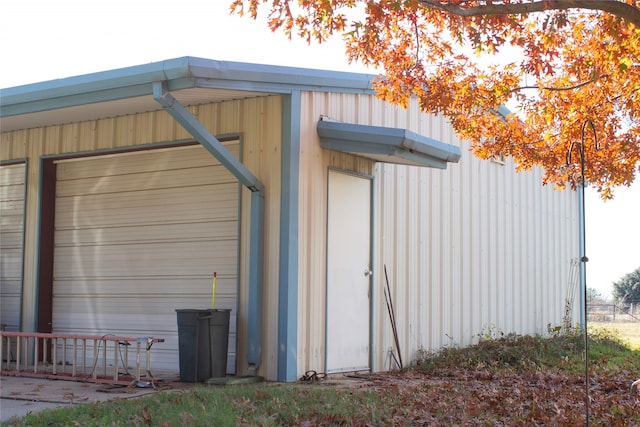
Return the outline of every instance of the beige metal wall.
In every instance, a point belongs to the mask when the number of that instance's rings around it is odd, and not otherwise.
[[[298,355],[298,372],[324,367],[325,247],[320,244],[326,236],[326,173],[329,165],[376,175],[374,181],[373,340],[373,370],[388,369],[388,350],[394,345],[383,294],[384,279],[383,265],[387,265],[404,361],[415,359],[418,349],[433,349],[447,345],[465,345],[473,342],[479,334],[489,332],[546,333],[548,324],[561,325],[571,258],[577,255],[577,199],[574,193],[541,186],[540,171],[516,174],[512,163],[502,164],[473,157],[442,118],[420,114],[415,103],[407,110],[390,106],[370,96],[360,95],[305,93],[303,97],[301,170],[312,173],[301,177],[300,218],[300,269]],[[460,147],[463,155],[459,164],[450,164],[447,170],[378,164],[372,170],[369,161],[320,149],[314,125],[321,114],[344,122],[404,128]]]
[[[35,331],[37,243],[39,169],[41,156],[67,155],[78,152],[106,151],[149,144],[187,140],[191,138],[167,113],[155,112],[4,133],[0,134],[0,160],[28,159],[25,223],[25,246],[23,306],[23,331]],[[273,259],[279,252],[279,214],[281,122],[281,98],[276,96],[264,97],[190,107],[189,111],[214,135],[240,134],[243,150],[243,163],[266,185],[265,220],[265,308],[263,359],[262,370],[273,374],[277,373],[277,310],[278,262]],[[240,287],[239,291],[238,370],[240,374],[245,373],[247,301],[247,266],[250,208],[249,191],[243,188],[242,203]]]
[[[449,173],[422,169],[379,164],[376,171],[376,222],[381,231],[376,248],[376,263],[387,265],[398,317],[400,340],[405,359],[414,359],[419,348],[434,349],[447,345],[464,345],[474,342],[479,335],[515,332],[521,334],[546,333],[548,324],[561,326],[571,260],[577,253],[576,196],[571,192],[559,192],[540,185],[540,173],[514,175],[512,164],[501,165],[488,161],[479,161],[466,152],[459,166],[451,167]],[[387,317],[376,315],[375,361],[378,368],[383,365],[392,344]],[[380,314],[385,310],[382,304],[376,304]]]
[[[443,120],[418,113],[415,104],[407,111],[384,103],[368,95],[302,93],[301,109],[299,224],[299,272],[298,371],[324,368],[325,321],[327,169],[332,167],[375,175],[374,224],[373,369],[386,369],[387,349],[393,345],[382,292],[383,281],[382,264],[388,265],[405,361],[415,355],[416,349],[470,343],[483,329],[494,327],[505,332],[545,332],[547,323],[560,324],[570,258],[577,253],[576,201],[573,194],[541,187],[537,174],[514,174],[512,165],[503,166],[471,157],[462,145],[463,160],[445,171],[381,165],[358,157],[320,149],[315,125],[321,114],[350,123],[400,127],[449,143],[461,146]],[[6,133],[0,135],[0,159],[28,159],[25,228],[23,330],[34,330],[39,156],[62,155],[189,139],[189,135],[163,111]],[[241,134],[244,163],[266,186],[264,331],[262,375],[274,380],[277,372],[277,334],[279,227],[280,213],[281,99],[274,96],[189,108],[192,113],[215,135]],[[242,195],[241,252],[238,335],[239,374],[245,373],[246,338],[249,195],[245,188]]]
[[[329,167],[353,171],[371,176],[375,162],[347,154],[321,149],[315,125],[322,114],[346,121],[354,121],[354,105],[353,96],[334,94],[312,93],[302,93],[301,128],[299,218],[298,330],[297,369],[300,377],[306,370],[314,369],[319,372],[325,369],[325,327],[326,293],[327,185]],[[370,96],[364,96],[362,100],[371,100]]]

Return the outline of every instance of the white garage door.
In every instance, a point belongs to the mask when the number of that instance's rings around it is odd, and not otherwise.
[[[23,257],[24,194],[25,190],[25,163],[0,166],[0,304],[0,322],[6,331],[18,331],[20,323],[21,292]]]
[[[217,272],[216,308],[232,309],[230,330],[228,372],[235,372],[239,193],[239,182],[211,155],[199,145],[61,161],[57,163],[53,305],[53,333],[110,334],[138,337],[149,336],[164,338],[166,342],[153,346],[152,368],[179,370],[176,309],[207,309],[211,307],[212,275]],[[226,146],[238,157],[239,143],[235,141]]]

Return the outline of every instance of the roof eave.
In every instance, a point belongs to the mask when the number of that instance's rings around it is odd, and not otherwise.
[[[165,81],[170,91],[197,87],[232,89],[270,93],[290,93],[296,89],[366,93],[371,93],[371,76],[363,74],[327,71],[221,61],[190,57],[184,57],[153,63],[26,85],[3,89],[0,92],[0,117],[6,117],[82,105],[143,96],[153,96],[153,82]]]

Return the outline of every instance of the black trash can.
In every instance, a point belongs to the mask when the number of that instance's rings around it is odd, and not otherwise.
[[[210,373],[210,378],[220,378],[226,376],[228,351],[229,327],[231,309],[215,309],[210,311],[209,324]]]
[[[179,354],[180,380],[184,382],[201,382],[213,377],[225,377],[226,373],[230,310],[208,309],[204,310],[198,309],[176,309],[178,328]]]

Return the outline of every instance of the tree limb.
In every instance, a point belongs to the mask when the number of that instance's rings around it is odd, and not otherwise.
[[[489,2],[475,6],[466,7],[460,4],[447,1],[431,0],[420,0],[420,3],[428,9],[437,10],[464,17],[479,16],[492,16],[522,14],[528,14],[550,10],[563,10],[576,9],[597,10],[609,13],[618,17],[640,28],[640,9],[630,4],[617,0],[541,0],[529,2],[525,2],[499,3]]]
[[[602,78],[606,78],[610,76],[607,74],[603,74],[596,78],[582,82],[572,86],[560,87],[535,86],[523,86],[512,89],[511,92],[514,92],[527,89],[532,89],[552,91],[568,91],[577,89],[595,82]]]

